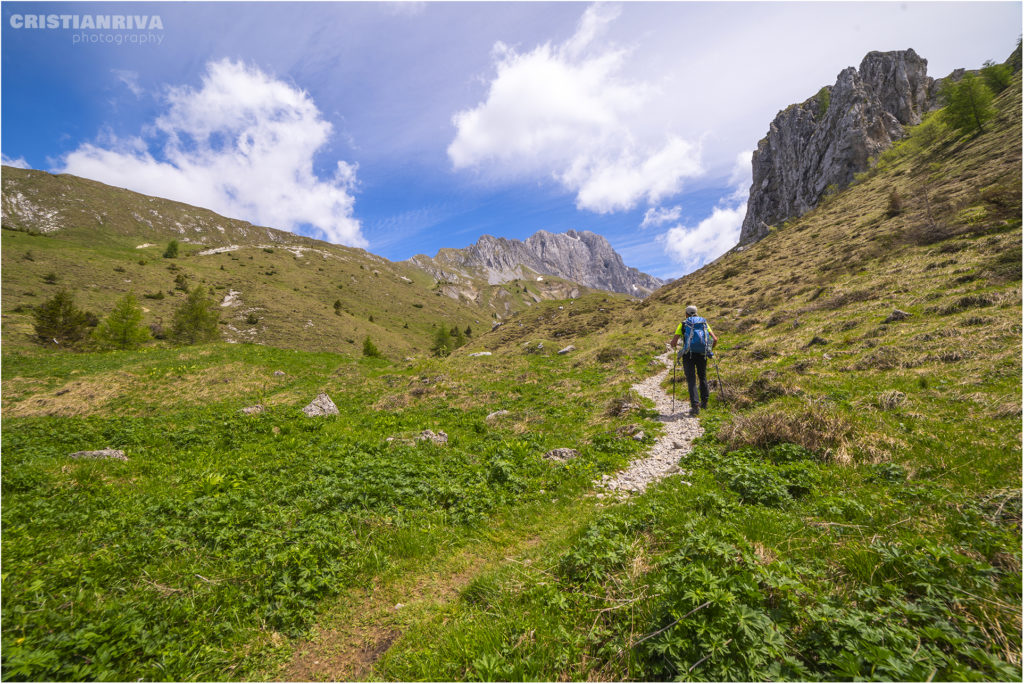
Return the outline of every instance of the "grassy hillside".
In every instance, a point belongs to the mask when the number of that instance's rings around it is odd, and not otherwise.
[[[1021,90],[1019,78],[999,99],[1000,116],[981,136],[965,139],[927,122],[850,188],[747,249],[732,252],[641,302],[604,294],[535,304],[446,359],[392,360],[241,344],[73,354],[7,345],[15,318],[5,318],[3,450],[3,676],[8,679],[300,679],[477,680],[562,679],[831,680],[1019,680],[1021,676]],[[592,480],[640,455],[660,425],[628,392],[631,383],[649,374],[687,303],[697,304],[721,337],[711,408],[700,415],[705,434],[674,475],[626,503],[592,496]],[[193,278],[242,289],[218,278],[221,263],[237,278],[251,277],[242,301],[268,288],[320,287],[320,266],[348,289],[400,273],[359,261],[324,261],[250,246],[247,251],[175,260]],[[55,239],[4,230],[4,310],[8,310],[8,262]],[[309,420],[299,410],[322,389],[338,403],[339,417]],[[155,254],[129,278],[168,290],[166,263]],[[129,461],[71,460],[74,450],[122,448]],[[134,237],[102,263],[130,266]],[[565,464],[543,458],[552,448],[575,448],[581,456]],[[446,446],[416,439],[427,429],[448,434]],[[273,268],[283,273],[277,286],[257,273]],[[238,409],[260,402],[267,411],[246,417]],[[381,303],[356,315],[392,316]],[[13,291],[44,288],[27,280]]]
[[[102,317],[124,293],[132,293],[145,305],[145,323],[168,323],[186,288],[200,284],[213,291],[221,306],[223,339],[236,342],[251,342],[286,348],[358,354],[366,335],[387,355],[398,358],[427,351],[441,321],[480,332],[543,299],[566,297],[577,286],[557,278],[492,286],[481,283],[457,290],[409,264],[390,262],[360,249],[343,247],[222,217],[206,210],[143,195],[75,177],[3,167],[3,342],[9,348],[33,349],[31,310],[63,287],[74,291],[77,305]],[[181,243],[178,259],[161,257],[172,238]]]

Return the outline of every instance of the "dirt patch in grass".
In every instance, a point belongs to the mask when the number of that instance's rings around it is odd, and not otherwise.
[[[9,384],[21,379],[13,379],[4,383],[6,404],[5,415],[13,417],[42,416],[75,416],[97,413],[110,402],[136,390],[140,384],[139,376],[123,371],[118,371],[98,375],[85,379],[75,379],[52,391],[40,393],[28,393],[19,402],[7,394]],[[26,384],[38,381],[26,380]]]

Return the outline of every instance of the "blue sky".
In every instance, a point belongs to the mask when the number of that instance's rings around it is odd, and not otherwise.
[[[482,233],[522,239],[537,231],[591,230],[606,236],[630,265],[662,278],[692,271],[735,244],[750,182],[749,156],[778,110],[811,96],[871,50],[916,49],[935,77],[1008,57],[1021,33],[1021,2],[800,3],[676,2],[601,4],[577,3],[27,3],[2,4],[2,149],[4,162],[69,173],[210,208],[223,214],[368,249],[391,260],[472,244]],[[138,17],[144,28],[82,28],[82,22],[109,15]]]

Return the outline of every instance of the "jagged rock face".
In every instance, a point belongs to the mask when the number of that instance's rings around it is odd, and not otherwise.
[[[927,61],[911,50],[893,52],[871,52],[862,61],[859,69],[847,68],[839,74],[836,84],[830,87],[828,107],[822,112],[822,100],[816,96],[779,113],[753,155],[753,180],[739,244],[755,242],[768,234],[769,226],[803,214],[816,206],[828,188],[844,189],[853,179],[854,174],[867,170],[872,157],[903,136],[904,126],[916,125],[935,102],[934,80],[927,76]]]
[[[561,234],[540,231],[523,241],[483,235],[475,244],[463,249],[441,249],[433,260],[423,255],[414,256],[410,261],[431,273],[436,278],[450,282],[458,282],[461,276],[483,275],[491,285],[532,277],[530,272],[555,276],[589,287],[645,297],[663,284],[661,280],[625,265],[621,257],[602,236],[586,231],[571,230]]]

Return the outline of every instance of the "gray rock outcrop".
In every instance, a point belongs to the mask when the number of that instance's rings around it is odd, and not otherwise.
[[[934,79],[927,76],[927,61],[911,50],[890,52],[872,52],[865,56],[858,69],[848,68],[840,73],[835,84],[802,103],[793,105],[778,114],[752,156],[753,180],[739,244],[749,244],[767,236],[770,227],[790,218],[798,217],[815,207],[830,188],[841,190],[851,183],[855,174],[867,170],[873,157],[904,135],[904,127],[920,123],[922,116],[935,106],[937,94]]]
[[[339,415],[339,411],[334,403],[326,393],[320,392],[314,400],[303,409],[303,413],[308,417],[314,417],[332,415]]]
[[[577,450],[569,448],[556,448],[545,453],[543,457],[548,460],[559,462],[565,462],[576,458],[580,455]]]
[[[547,275],[559,277],[587,287],[634,295],[640,297],[646,296],[661,286],[664,281],[625,265],[621,257],[604,237],[591,232],[570,230],[565,233],[555,234],[541,230],[523,241],[484,235],[474,244],[462,249],[444,248],[433,258],[418,254],[409,260],[440,281],[457,282],[468,276],[482,276],[491,284],[495,284]]]
[[[107,449],[90,451],[80,451],[69,454],[69,457],[73,459],[92,459],[129,461],[123,450],[119,450],[108,448]]]

